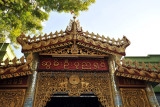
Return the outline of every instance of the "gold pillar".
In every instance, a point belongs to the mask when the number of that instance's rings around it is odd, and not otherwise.
[[[148,99],[150,103],[151,107],[159,107],[159,105],[156,97],[152,86],[151,84],[148,84],[146,88],[146,91]]]
[[[37,72],[38,60],[38,53],[33,53],[33,59],[31,69],[32,73],[33,74],[29,76],[29,80],[28,83],[29,81],[29,86],[28,86],[25,98],[24,107],[32,107],[34,98],[35,89],[37,76]]]
[[[116,107],[121,107],[122,106],[122,102],[119,90],[119,87],[117,85],[117,81],[115,75],[115,56],[111,55],[110,54],[108,62],[109,66],[109,71],[111,75],[111,81],[113,93],[114,103]]]

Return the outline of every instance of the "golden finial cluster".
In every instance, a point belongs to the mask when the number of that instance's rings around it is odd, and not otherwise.
[[[133,61],[129,59],[128,60],[124,59],[122,61],[122,66],[131,67],[132,68],[133,67],[137,69],[141,69],[151,71],[160,72],[160,62],[159,64],[155,64],[147,63],[143,62]]]

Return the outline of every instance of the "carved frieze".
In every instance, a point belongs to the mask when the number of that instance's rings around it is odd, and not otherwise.
[[[23,107],[23,105],[25,94],[25,89],[0,89],[0,107]]]
[[[150,105],[148,101],[148,98],[147,98],[145,90],[141,88],[120,88],[121,95],[123,104],[123,107],[150,107]]]
[[[48,101],[50,101],[50,96],[51,98],[54,94],[61,93],[65,93],[69,95],[70,96],[80,96],[81,94],[94,93],[98,98],[98,99],[104,107],[113,107],[112,93],[111,91],[110,78],[109,73],[83,73],[65,72],[40,72],[39,71],[38,76],[35,99],[34,103],[34,107],[38,107],[45,106]]]
[[[96,56],[94,55],[99,56],[108,56],[108,54],[104,53],[103,52],[92,49],[87,48],[80,46],[78,46],[74,44],[75,45],[69,46],[67,46],[63,48],[57,48],[49,50],[43,51],[38,54],[43,55],[85,55]]]

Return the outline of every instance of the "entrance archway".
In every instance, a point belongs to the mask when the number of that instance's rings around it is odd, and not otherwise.
[[[108,72],[102,73],[94,73],[70,72],[39,72],[38,75],[36,91],[34,105],[34,107],[42,107],[46,106],[47,102],[51,100],[51,97],[56,93],[63,93],[68,94],[68,96],[76,97],[81,95],[83,94],[92,93],[96,96],[97,96],[99,102],[105,107],[114,107],[112,97],[111,86],[110,77]]]
[[[102,107],[101,103],[99,102],[97,97],[93,95],[82,95],[77,97],[76,95],[76,97],[72,97],[64,95],[55,95],[57,96],[53,95],[55,96],[51,97],[51,100],[48,102],[47,103],[45,107]]]

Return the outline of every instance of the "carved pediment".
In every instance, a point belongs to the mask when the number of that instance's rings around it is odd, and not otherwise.
[[[67,30],[63,31],[52,33],[52,32],[48,35],[46,34],[42,36],[42,35],[31,37],[24,34],[22,34],[17,38],[18,44],[19,42],[22,46],[22,52],[26,53],[35,52],[40,52],[45,51],[49,49],[52,49],[66,46],[67,45],[71,45],[74,41],[74,43],[77,42],[77,44],[83,46],[87,48],[91,48],[95,50],[100,51],[107,54],[118,55],[125,56],[125,51],[126,47],[130,45],[130,42],[125,36],[121,39],[115,40],[114,38],[112,39],[108,37],[102,36],[104,35],[100,36],[99,34],[89,33],[88,31],[84,32],[80,26],[78,20],[76,22],[74,18],[74,22],[72,19],[70,23],[70,25],[65,29]]]
[[[38,54],[43,55],[67,55],[65,56],[70,55],[68,56],[73,55],[78,55],[87,56],[85,55],[90,56],[108,56],[108,54],[102,52],[92,49],[81,46],[79,46],[75,44],[71,45],[61,48],[63,47],[59,48],[56,48],[51,50],[43,51]]]

